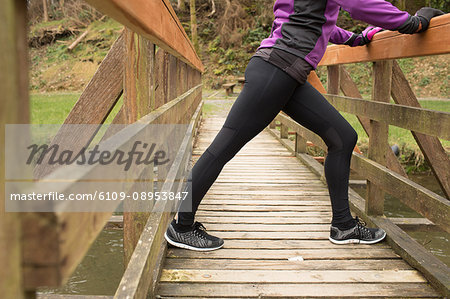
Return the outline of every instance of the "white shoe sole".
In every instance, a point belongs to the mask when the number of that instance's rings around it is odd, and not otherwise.
[[[332,239],[330,235],[329,239],[332,243],[340,245],[345,244],[373,244],[377,243],[381,241],[386,237],[386,233],[384,233],[383,236],[375,240],[369,241],[361,240],[357,239],[339,240]]]
[[[222,248],[224,244],[220,245],[219,247],[207,248],[199,248],[195,247],[185,244],[176,242],[172,240],[167,236],[167,231],[164,235],[165,238],[168,243],[174,246],[185,249],[196,251],[211,251],[216,250]]]

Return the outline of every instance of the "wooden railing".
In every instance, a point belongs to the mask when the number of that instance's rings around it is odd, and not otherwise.
[[[191,142],[201,115],[202,98],[201,75],[204,68],[168,0],[143,1],[139,0],[88,0],[92,5],[126,26],[78,100],[64,123],[101,125],[119,102],[119,98],[123,95],[123,103],[112,124],[187,124],[188,127],[171,167],[164,174],[165,180],[161,191],[180,191],[183,185],[178,178],[186,176],[190,156]],[[0,279],[0,297],[11,298],[34,297],[36,288],[43,286],[56,287],[62,285],[69,277],[111,216],[111,213],[44,213],[4,214],[4,171],[2,171],[1,182],[0,265],[2,272]],[[116,298],[146,298],[148,293],[152,294],[159,275],[159,268],[166,246],[163,235],[173,213],[160,211],[174,211],[173,201],[158,201],[151,212],[124,213],[124,246],[126,270],[116,294]],[[29,123],[28,76],[26,45],[26,11],[25,2],[8,0],[0,4],[1,23],[6,32],[6,40],[2,37],[2,78],[0,88],[10,95],[1,101],[2,149],[4,145],[4,123]],[[67,192],[75,188],[76,183],[98,170],[98,166],[85,167],[81,173],[75,165],[57,168],[38,167],[34,170],[36,177],[43,181],[61,178],[66,173],[74,174],[72,180],[63,186],[55,186],[55,191]],[[93,125],[92,130],[86,130],[75,136],[66,134],[62,127],[52,142],[68,145],[75,151],[89,145],[99,131]],[[121,132],[108,131],[99,146],[106,144],[113,150],[122,148],[130,143],[138,132],[126,126]],[[132,190],[133,184],[129,182],[118,182],[126,190]],[[38,181],[34,188],[41,188]],[[0,168],[4,169],[4,157]],[[154,165],[148,165],[152,172]]]
[[[328,67],[328,91],[324,88],[314,71],[309,78],[309,82],[319,90],[338,110],[356,115],[369,138],[368,157],[353,152],[351,168],[367,180],[367,195],[365,200],[351,190],[350,199],[353,209],[369,223],[376,225],[386,230],[389,242],[398,253],[419,270],[447,297],[450,293],[450,269],[402,230],[394,223],[399,221],[383,217],[385,192],[389,193],[430,221],[445,232],[450,232],[450,181],[449,177],[450,167],[449,157],[438,138],[450,140],[450,113],[422,109],[409,84],[396,61],[392,59],[450,53],[450,14],[433,19],[428,32],[412,35],[403,35],[393,32],[383,32],[376,35],[371,43],[365,47],[330,46],[319,65]],[[447,198],[441,196],[410,180],[388,144],[388,125],[410,129]],[[306,154],[307,140],[325,151],[327,147],[320,137],[298,124],[281,112],[268,129],[275,134],[275,126],[281,126],[278,137],[284,144],[289,146],[287,139],[289,130],[295,133],[295,141],[291,146],[292,151],[320,175],[324,181],[324,175],[322,166]],[[374,61],[372,101],[364,100],[343,64]],[[391,95],[395,104],[390,103]],[[340,89],[345,96],[339,95]]]

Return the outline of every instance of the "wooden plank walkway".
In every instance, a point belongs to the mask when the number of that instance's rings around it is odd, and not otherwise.
[[[328,241],[331,210],[327,189],[313,173],[267,132],[264,131],[242,149],[236,157],[228,163],[202,202],[197,215],[197,220],[203,223],[210,232],[225,239],[224,249],[210,252],[197,252],[169,247],[158,288],[159,298],[185,297],[192,298],[245,298],[330,297],[439,297],[438,293],[432,288],[419,272],[413,269],[395,253],[385,242],[374,245],[335,245]],[[224,122],[224,118],[213,117],[204,120],[194,151],[194,161],[207,148]]]

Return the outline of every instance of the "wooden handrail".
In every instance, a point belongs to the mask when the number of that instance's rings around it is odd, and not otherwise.
[[[379,121],[382,121],[388,124],[417,132],[444,139],[450,140],[450,113],[402,105],[364,100],[362,99],[335,95],[323,94],[331,104],[340,111],[345,112]]]
[[[146,298],[155,296],[156,282],[159,280],[160,272],[166,250],[166,243],[164,239],[164,234],[168,225],[173,217],[175,213],[170,211],[175,211],[179,203],[172,201],[158,201],[155,206],[146,223],[138,242],[115,294],[114,298]],[[170,170],[167,175],[167,179],[161,189],[161,192],[181,192],[185,184],[174,184],[175,178],[186,177],[186,165],[189,161],[192,140],[195,134],[195,129],[198,125],[201,115],[202,103],[201,101],[191,119],[185,135]]]
[[[371,43],[366,46],[358,47],[352,47],[340,45],[329,46],[324,56],[318,66],[327,66],[341,64],[376,61],[377,60],[405,58],[410,57],[445,54],[450,52],[450,23],[450,13],[442,16],[434,18],[431,20],[429,29],[424,33],[409,35],[391,31],[387,31],[376,34]]]
[[[88,249],[111,215],[111,212],[93,213],[63,213],[34,213],[24,219],[24,225],[38,227],[39,220],[47,224],[40,228],[40,234],[31,233],[24,238],[24,279],[26,287],[32,289],[43,285],[56,286],[65,281],[79,263]],[[193,110],[197,107],[201,99],[201,84],[192,88],[177,98],[154,110],[137,121],[138,124],[171,124],[188,123],[187,118],[194,114]],[[72,179],[65,184],[55,185],[53,189],[57,192],[69,192],[81,181],[99,169],[99,165],[92,165],[88,167],[81,167],[77,165],[71,165],[56,170],[34,185],[33,190],[39,193],[48,181],[54,181],[62,177],[67,177],[67,173],[71,174]],[[103,144],[107,144],[106,148],[114,150],[122,148],[133,141],[134,137],[144,126],[128,126],[100,144],[101,149]],[[130,182],[125,181],[116,183],[123,185],[124,191],[131,187]],[[44,251],[53,253],[45,255],[46,259],[41,258]],[[135,172],[141,171],[143,169],[136,169]],[[41,274],[36,276],[36,271]],[[134,178],[139,176],[135,173]]]
[[[157,45],[190,65],[203,73],[204,67],[196,53],[194,48],[171,6],[168,0],[153,0],[149,1],[143,0],[85,0],[90,4],[96,8]]]

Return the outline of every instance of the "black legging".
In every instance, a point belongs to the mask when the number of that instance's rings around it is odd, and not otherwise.
[[[248,64],[245,74],[245,82],[244,87],[231,109],[223,126],[211,144],[195,164],[189,178],[193,184],[187,189],[192,192],[192,201],[186,200],[181,204],[178,215],[178,223],[185,225],[193,224],[196,211],[202,199],[216,179],[227,162],[232,159],[243,146],[269,125],[279,112],[283,111],[298,123],[319,135],[324,141],[328,147],[328,153],[325,163],[325,174],[331,199],[333,216],[332,225],[344,223],[352,219],[349,208],[348,199],[348,184],[351,155],[357,140],[357,133],[330,103],[315,89],[308,82],[301,84],[283,71],[259,57],[253,57]]]

